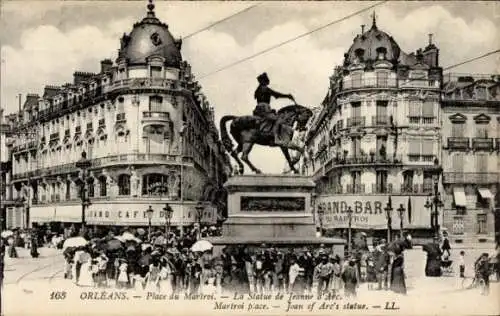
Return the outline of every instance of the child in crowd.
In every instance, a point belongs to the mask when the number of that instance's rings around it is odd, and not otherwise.
[[[460,251],[459,263],[460,275],[461,278],[465,278],[465,260],[464,255],[465,257],[465,253],[462,249],[462,251]]]

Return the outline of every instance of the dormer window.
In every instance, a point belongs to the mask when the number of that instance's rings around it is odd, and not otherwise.
[[[380,47],[376,49],[377,55],[377,60],[385,60],[386,58],[387,53],[387,49],[384,47]]]
[[[355,55],[358,62],[363,62],[364,60],[364,54],[365,50],[360,48],[359,48],[355,50]]]

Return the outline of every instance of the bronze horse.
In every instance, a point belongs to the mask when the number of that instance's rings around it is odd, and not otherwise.
[[[299,173],[295,166],[299,159],[292,160],[288,150],[291,149],[303,153],[303,147],[291,143],[293,136],[295,122],[297,123],[296,130],[305,132],[307,123],[313,114],[311,110],[301,105],[294,104],[282,108],[276,113],[282,124],[280,136],[286,145],[276,145],[274,135],[268,129],[267,133],[261,126],[266,123],[266,119],[256,116],[243,116],[239,117],[230,115],[222,117],[220,122],[221,138],[224,146],[233,158],[237,161],[240,175],[244,173],[244,166],[242,161],[246,163],[254,173],[262,173],[248,159],[249,154],[255,144],[273,147],[279,146],[283,153],[291,169],[295,173]],[[230,127],[230,132],[237,143],[237,147],[234,149],[233,144],[227,132],[226,123],[232,120]],[[241,161],[237,155],[242,152]]]

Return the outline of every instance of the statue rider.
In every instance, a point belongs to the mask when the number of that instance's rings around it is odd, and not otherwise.
[[[287,98],[295,102],[294,97],[290,94],[284,94],[277,92],[273,90],[269,87],[270,81],[266,73],[263,73],[257,77],[259,84],[254,94],[254,97],[257,101],[257,105],[254,111],[254,115],[262,117],[268,120],[273,123],[273,134],[275,138],[275,144],[279,146],[281,145],[285,145],[283,141],[279,138],[279,131],[282,123],[274,110],[270,106],[271,97],[277,98]]]

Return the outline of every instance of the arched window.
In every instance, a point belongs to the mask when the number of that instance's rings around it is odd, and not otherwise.
[[[126,174],[123,174],[118,177],[119,196],[120,195],[130,195],[130,176]]]
[[[100,196],[107,196],[107,177],[105,176],[100,176],[99,179],[99,184]]]
[[[143,176],[142,187],[142,195],[157,196],[168,196],[168,176],[161,174],[148,174]]]

